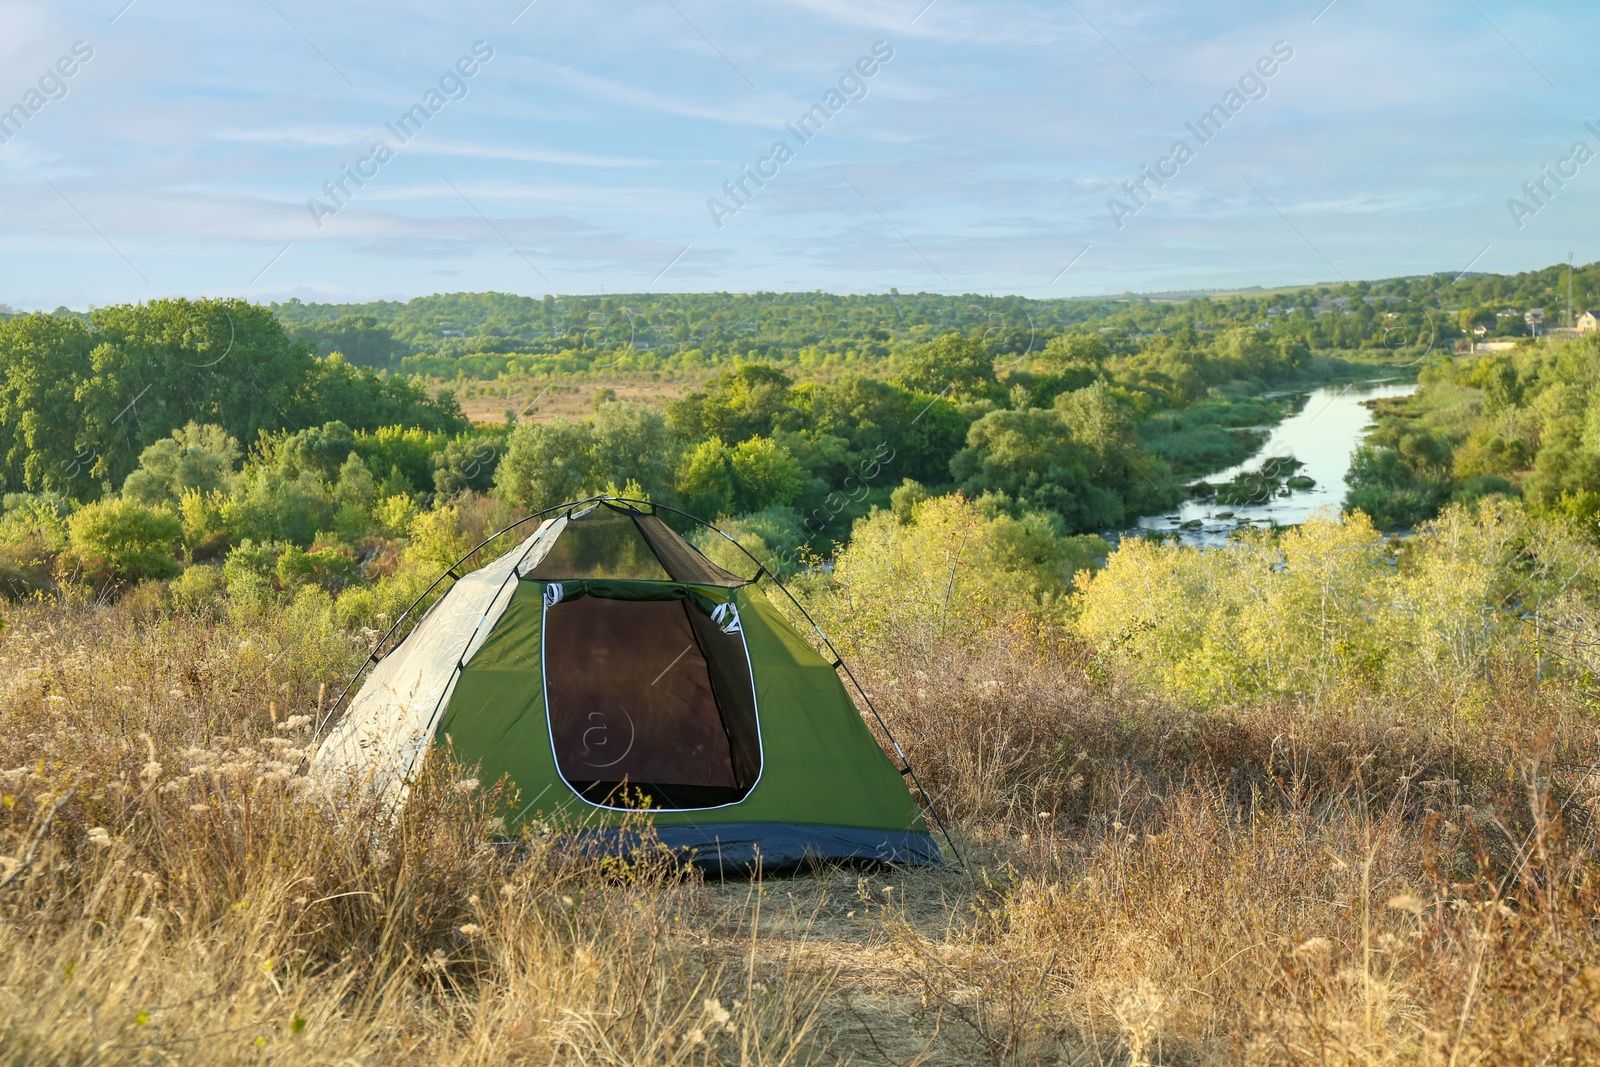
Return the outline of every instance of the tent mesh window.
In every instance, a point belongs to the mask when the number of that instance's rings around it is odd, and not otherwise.
[[[674,580],[706,585],[733,585],[746,584],[747,580],[714,564],[654,515],[638,515],[635,520],[641,532]]]
[[[604,502],[574,514],[544,559],[524,576],[539,580],[560,580],[594,578],[642,580],[669,580],[706,585],[729,586],[745,584],[747,580],[714,564],[656,516]]]
[[[545,685],[551,733],[559,772],[579,794],[595,805],[704,808],[737,802],[747,795],[759,775],[761,759],[753,689],[742,635],[724,632],[689,600],[629,601],[586,596],[548,607],[545,620]]]
[[[668,580],[672,579],[628,512],[605,505],[573,516],[542,561],[524,576],[540,580],[593,578],[647,580]]]

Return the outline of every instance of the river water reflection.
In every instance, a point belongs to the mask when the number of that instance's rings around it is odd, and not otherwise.
[[[1204,480],[1217,485],[1245,472],[1259,470],[1266,459],[1291,455],[1304,464],[1296,473],[1316,480],[1313,489],[1295,491],[1259,505],[1229,505],[1212,502],[1186,501],[1173,511],[1138,519],[1140,531],[1177,532],[1186,543],[1218,545],[1225,543],[1229,535],[1246,526],[1293,525],[1301,523],[1319,508],[1338,508],[1343,502],[1351,456],[1372,424],[1371,413],[1361,402],[1376,398],[1408,396],[1417,390],[1416,382],[1376,384],[1368,383],[1320,388],[1312,392],[1299,412],[1278,424],[1260,450],[1243,463],[1207,476]],[[1183,524],[1197,521],[1201,525],[1184,529]]]

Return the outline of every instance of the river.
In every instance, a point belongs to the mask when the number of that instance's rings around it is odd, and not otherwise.
[[[1222,545],[1233,532],[1248,526],[1297,525],[1319,508],[1337,509],[1343,503],[1351,455],[1374,422],[1364,400],[1412,395],[1417,389],[1416,382],[1401,383],[1364,383],[1320,388],[1311,392],[1301,410],[1277,425],[1259,451],[1241,464],[1206,476],[1203,480],[1218,485],[1246,472],[1259,470],[1267,459],[1292,455],[1304,465],[1295,473],[1315,479],[1314,488],[1295,491],[1260,505],[1229,505],[1213,502],[1185,501],[1175,510],[1138,519],[1139,531],[1176,532],[1186,544]],[[1199,521],[1199,527],[1179,528],[1192,521]]]

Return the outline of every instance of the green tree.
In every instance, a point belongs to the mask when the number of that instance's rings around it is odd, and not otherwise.
[[[804,432],[844,440],[849,455],[840,456],[838,470],[823,471],[791,444],[790,448],[813,475],[820,475],[830,488],[839,488],[864,456],[889,457],[895,477],[913,477],[936,485],[948,482],[950,458],[961,448],[971,421],[951,399],[911,391],[864,375],[846,375],[831,383],[806,383],[793,390],[793,406]],[[780,431],[772,436],[786,442],[790,439]]]
[[[123,486],[123,495],[149,506],[162,505],[176,506],[188,491],[209,492],[223,489],[233,473],[241,455],[238,443],[219,426],[190,423],[141,452],[138,468],[130,473]]]
[[[1103,382],[1057,397],[1055,408],[992,411],[970,427],[966,447],[951,460],[951,472],[968,494],[1001,493],[1022,509],[1045,509],[1060,517],[1069,531],[1080,532],[1122,525],[1145,509],[1165,506],[1176,499],[1176,489],[1163,465],[1142,454],[1133,422]]]
[[[495,474],[506,445],[507,435],[503,433],[462,433],[451,439],[442,451],[434,456],[433,482],[435,490],[439,495],[449,497],[468,491],[487,492],[493,487]]]
[[[680,469],[676,488],[691,512],[710,516],[744,514],[793,503],[804,486],[804,470],[788,450],[770,438],[754,437],[731,447],[716,437],[702,443],[691,452]]]
[[[301,546],[309,546],[319,531],[329,528],[335,508],[327,494],[323,480],[311,471],[290,472],[278,467],[246,466],[232,494],[221,503],[220,514],[230,542],[237,545],[247,538],[260,542],[287,542]]]
[[[1449,485],[1420,476],[1395,449],[1363,445],[1355,450],[1346,479],[1348,489],[1344,504],[1346,510],[1364,512],[1378,528],[1388,530],[1414,526],[1434,516],[1449,495]]]
[[[1126,473],[1134,455],[1141,447],[1134,421],[1128,412],[1104,381],[1097,381],[1090,386],[1056,396],[1054,405],[1072,439],[1088,448],[1095,456],[1095,476],[1119,478]]]
[[[756,435],[770,435],[790,409],[789,403],[792,379],[781,371],[761,364],[743,363],[709,381],[704,389],[668,405],[668,417],[671,427],[686,440],[702,441],[714,436],[735,443]]]
[[[372,431],[358,431],[353,436],[353,447],[377,477],[402,480],[415,492],[422,492],[434,487],[435,458],[448,447],[449,437],[445,433],[420,426],[385,425]]]
[[[1230,367],[1235,377],[1260,378],[1269,376],[1277,367],[1281,353],[1277,345],[1266,331],[1249,326],[1239,326],[1228,330],[1218,338],[1214,346],[1217,357]]]
[[[592,418],[592,473],[587,488],[595,492],[608,483],[620,485],[635,482],[650,499],[670,502],[676,468],[681,446],[679,439],[661,413],[637,405],[608,404],[601,407]]]
[[[509,437],[507,451],[495,472],[495,491],[501,500],[522,512],[529,513],[583,496],[593,477],[593,455],[594,433],[591,423],[557,420],[547,424],[527,423],[519,424]]]
[[[731,449],[720,437],[714,437],[702,442],[690,452],[679,470],[676,490],[690,513],[710,517],[731,515],[734,509],[736,489]]]
[[[1019,411],[994,411],[975,422],[969,432],[966,447],[952,459],[951,470],[962,490],[973,497],[999,492],[1023,508],[1047,509],[1059,516],[1069,530],[1082,531],[1120,525],[1125,517],[1124,501],[1116,488],[1094,484],[1090,474],[1097,461],[1093,452],[1072,438],[1060,411],[1030,408]]]
[[[255,441],[261,433],[319,425],[335,417],[358,430],[398,424],[454,432],[467,428],[451,395],[431,396],[423,385],[404,377],[383,377],[334,357],[317,359],[308,345],[291,340],[270,310],[235,300],[161,300],[96,309],[85,322],[74,316],[25,315],[0,322],[0,488],[56,489],[81,498],[97,496],[103,484],[121,485],[145,449],[190,422],[218,426],[237,441]]]
[[[373,431],[383,427],[400,425],[449,434],[464,431],[469,427],[452,392],[446,389],[431,397],[425,383],[407,376],[383,376],[368,368],[353,366],[337,353],[322,359],[311,359],[301,377],[292,404],[286,406],[283,421],[295,425],[314,425],[336,417],[355,430]]]
[[[95,495],[99,480],[110,473],[112,457],[107,453],[105,440],[86,419],[82,390],[95,375],[93,356],[97,341],[82,321],[38,314],[21,316],[0,322],[0,489],[60,492],[75,496]]]
[[[1052,338],[1044,347],[1042,357],[1046,363],[1059,370],[1071,367],[1086,367],[1098,371],[1111,356],[1111,349],[1102,334],[1074,331]]]
[[[275,575],[280,586],[287,589],[300,585],[315,585],[331,593],[336,593],[361,578],[360,563],[348,549],[331,546],[305,551],[290,544],[278,559],[275,568]]]
[[[755,437],[741,442],[733,448],[730,456],[735,486],[734,505],[739,513],[749,513],[793,503],[804,485],[803,471],[797,460],[781,445],[769,438]]]
[[[954,397],[988,397],[998,393],[993,357],[981,340],[956,333],[948,333],[931,342],[918,346],[907,353],[900,380],[907,389],[937,396],[950,395]]]
[[[237,440],[248,441],[285,425],[295,400],[315,362],[308,346],[291,342],[269,310],[238,300],[160,300],[141,305],[121,305],[94,310],[89,318],[101,342],[96,351],[94,380],[85,384],[83,399],[91,429],[106,448],[119,448],[109,470],[119,482],[144,448],[189,422],[218,425]]]

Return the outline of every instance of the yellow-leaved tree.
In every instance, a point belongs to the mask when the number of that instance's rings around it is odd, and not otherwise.
[[[917,500],[898,515],[892,510],[877,510],[856,522],[849,545],[837,554],[831,574],[815,573],[799,582],[811,611],[847,653],[862,648],[932,651],[947,636],[968,636],[975,640],[994,640],[1006,621],[1061,613],[1074,574],[1111,550],[1109,545],[1097,536],[1061,536],[1049,517],[1035,512],[1013,517],[997,500],[973,500],[959,494]]]
[[[1204,549],[1132,539],[1124,542],[1100,572],[1080,574],[1077,629],[1103,654],[1154,677],[1167,691],[1206,706],[1257,695],[1325,691],[1371,679],[1381,668],[1385,648],[1372,618],[1380,584],[1390,577],[1385,541],[1359,512],[1344,519],[1325,513],[1276,536],[1262,530],[1244,534],[1226,549]]]

